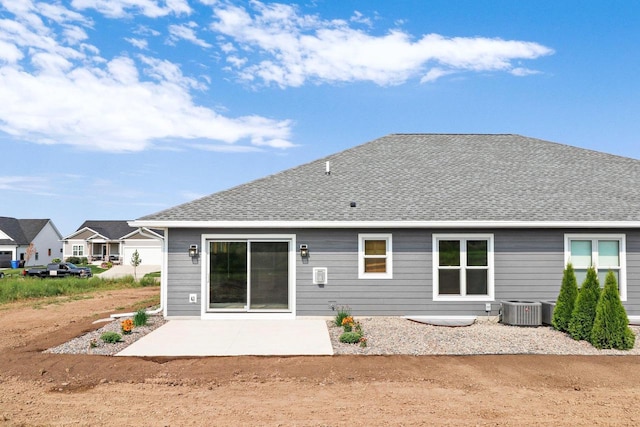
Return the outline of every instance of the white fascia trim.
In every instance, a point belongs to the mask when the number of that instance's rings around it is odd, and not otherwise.
[[[120,240],[125,240],[137,234],[156,240],[160,240],[164,239],[164,237],[150,230],[145,227],[141,227],[121,237]]]
[[[76,236],[85,232],[88,231],[92,232],[94,234],[90,237],[95,237],[95,236],[100,234],[96,232],[96,231],[88,227],[84,227],[81,229],[76,231],[68,236],[63,238],[62,240],[74,240]]]
[[[486,228],[614,228],[622,229],[627,228],[640,228],[640,221],[167,221],[137,220],[129,222],[130,226],[137,227],[160,228],[282,228],[290,229],[295,228],[425,228],[452,228],[456,229],[467,228],[471,229]]]

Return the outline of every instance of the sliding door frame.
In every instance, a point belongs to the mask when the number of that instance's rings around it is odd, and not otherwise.
[[[296,308],[296,234],[203,234],[201,240],[201,319],[288,319],[295,318]],[[233,241],[262,242],[289,242],[288,265],[288,294],[289,308],[285,310],[225,310],[209,310],[209,291],[210,245],[211,241]]]

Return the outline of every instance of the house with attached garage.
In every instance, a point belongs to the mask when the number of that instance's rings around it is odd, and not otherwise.
[[[128,263],[136,249],[144,265],[162,265],[162,249],[163,231],[142,227],[132,227],[124,220],[87,220],[73,233],[63,239],[64,245],[63,260],[71,257],[86,258],[91,262],[96,262],[110,261],[116,264]]]
[[[164,230],[162,293],[163,310],[166,317],[227,318],[293,318],[297,316],[333,315],[336,306],[350,306],[354,315],[445,316],[496,314],[503,300],[548,300],[557,298],[565,265],[572,261],[580,282],[591,264],[596,267],[601,281],[610,269],[618,279],[620,295],[630,317],[640,316],[640,161],[518,135],[392,134],[316,161],[131,221],[130,226]]]
[[[50,219],[18,219],[10,217],[0,217],[0,268],[11,268],[11,261],[18,261],[19,267],[48,264],[53,259],[61,256],[62,249],[61,234]],[[30,257],[28,253],[30,246],[33,252]]]

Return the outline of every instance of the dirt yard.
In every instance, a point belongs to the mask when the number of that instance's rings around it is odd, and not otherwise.
[[[157,288],[103,292],[86,299],[62,300],[52,304],[34,302],[0,306],[0,425],[14,426],[51,425],[139,425],[143,426],[236,425],[299,426],[410,425],[640,425],[640,358],[632,356],[418,356],[253,357],[153,359],[43,354],[42,350],[98,327],[91,322],[115,311],[132,311],[158,294]]]

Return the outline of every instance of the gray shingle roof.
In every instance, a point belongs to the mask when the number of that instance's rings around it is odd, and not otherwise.
[[[35,238],[49,222],[49,219],[19,219],[20,224],[25,236],[30,243]]]
[[[13,239],[13,241],[6,239],[0,239],[0,244],[19,245],[27,245],[30,243],[25,236],[18,219],[9,217],[0,217],[0,229],[7,235]]]
[[[130,233],[136,230],[136,228],[129,226],[127,220],[86,220],[76,231],[86,228],[88,228],[111,240],[117,240]]]
[[[90,229],[99,234],[105,237],[109,240],[118,240],[138,230],[138,227],[131,227],[126,220],[87,220],[75,231],[77,232],[86,228]],[[150,229],[162,237],[164,235],[164,231],[162,230]]]
[[[310,163],[144,217],[138,221],[459,221],[571,221],[640,221],[640,161],[517,135],[396,134],[392,134]],[[330,161],[331,175],[325,175],[325,161]],[[358,207],[349,207],[354,200]]]
[[[19,219],[8,217],[0,217],[0,230],[1,230],[15,240],[13,241],[6,239],[0,239],[0,244],[9,244],[26,245],[30,244],[50,220],[48,219]]]

